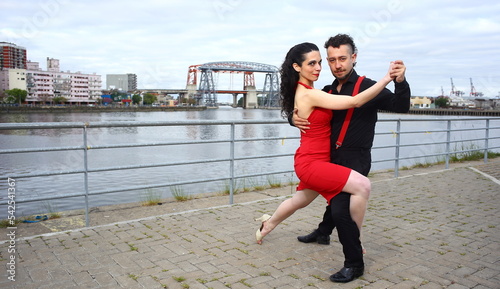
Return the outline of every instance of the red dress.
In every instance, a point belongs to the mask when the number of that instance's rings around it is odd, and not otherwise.
[[[310,125],[306,133],[301,133],[300,145],[295,154],[294,161],[294,165],[295,171],[300,181],[297,190],[310,189],[315,191],[322,195],[328,202],[336,195],[341,192],[345,185],[351,172],[349,168],[330,163],[330,152],[331,148],[330,143],[331,127],[330,123],[333,112],[330,110],[316,107],[312,112],[308,118]],[[299,83],[305,87],[311,89],[309,86]]]

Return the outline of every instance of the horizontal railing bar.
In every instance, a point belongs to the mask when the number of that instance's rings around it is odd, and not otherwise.
[[[133,121],[123,121],[101,122],[90,123],[88,122],[56,122],[20,123],[0,123],[0,130],[12,130],[35,129],[50,129],[73,128],[87,128],[132,127],[143,127],[166,126],[189,126],[214,125],[261,124],[279,124],[288,123],[287,121],[279,119],[269,119],[267,120],[216,120],[198,120],[176,121],[147,122]]]
[[[234,159],[235,161],[242,160],[254,159],[267,158],[284,157],[291,156],[295,155],[292,153],[284,153],[284,154],[266,155],[257,155],[242,157],[235,157]]]
[[[82,146],[73,146],[71,147],[61,147],[41,148],[32,148],[16,149],[12,149],[0,150],[0,154],[22,153],[42,152],[61,151],[68,151],[81,150],[86,149]]]
[[[228,139],[224,139],[226,140],[210,140],[190,141],[168,142],[145,143],[124,144],[104,145],[89,146],[88,149],[94,149],[92,150],[100,149],[104,149],[125,148],[142,147],[155,146],[159,146],[182,145],[200,144],[217,143],[228,143],[232,140]]]
[[[0,123],[0,130],[13,130],[36,129],[51,129],[72,128],[79,128],[83,129],[86,125],[86,123],[78,122],[36,122],[32,123]]]
[[[443,132],[447,132],[449,131],[445,129],[441,130],[431,130],[413,131],[401,131],[400,134],[406,134],[404,135],[413,134],[421,134],[426,133],[424,134],[430,133]],[[473,128],[455,129],[450,129],[449,132],[453,133],[454,132],[474,131],[480,130],[478,131],[484,131],[486,128]]]
[[[219,159],[209,159],[197,161],[185,161],[181,162],[163,163],[154,164],[146,165],[136,165],[116,167],[109,167],[93,169],[88,169],[89,174],[90,173],[110,171],[120,170],[141,169],[148,168],[163,167],[172,166],[185,165],[189,165],[207,163],[211,163],[228,161],[232,160],[229,158],[223,158]]]
[[[20,203],[24,203],[40,201],[45,201],[50,200],[61,199],[86,196],[85,195],[85,193],[81,192],[83,193],[73,193],[57,195],[41,196],[36,197],[20,198],[16,198],[16,204]],[[8,202],[8,200],[0,200],[0,205],[6,205]]]
[[[209,125],[222,125],[245,124],[272,124],[289,123],[285,120],[277,119],[271,119],[267,120],[207,120],[197,120],[175,121],[148,122],[118,122],[120,121],[110,122],[88,123],[87,128],[113,127],[140,127],[163,126],[183,126],[190,125],[188,126]]]
[[[300,136],[281,136],[277,137],[273,137],[259,138],[254,138],[250,139],[246,138],[236,139],[233,141],[238,142],[242,142],[255,141],[259,141],[278,140],[287,140],[300,139]]]
[[[405,122],[418,122],[422,121],[429,122],[441,122],[450,120],[453,121],[478,121],[491,120],[495,120],[500,121],[500,117],[462,117],[462,116],[459,118],[444,118],[440,119],[436,118],[401,118],[395,119],[397,118],[389,119],[378,119],[377,121],[378,123],[383,122],[394,122],[398,121]]]
[[[86,171],[82,170],[72,170],[70,171],[57,171],[36,173],[31,174],[15,175],[9,176],[10,178],[17,179],[27,178],[42,177],[59,175],[76,174],[83,173]]]
[[[145,143],[125,144],[107,145],[103,145],[89,146],[88,149],[101,149],[124,148],[138,147],[155,146],[159,146],[182,145],[200,144],[217,143],[230,143],[232,139],[220,139],[216,140],[208,140],[190,141],[168,142]],[[253,141],[251,142],[260,141],[272,140],[295,139],[300,139],[300,137],[270,137],[268,138],[262,138],[244,139],[246,138],[238,139],[234,139],[234,142],[246,142]]]
[[[242,178],[255,177],[267,175],[273,175],[280,174],[293,173],[296,171],[292,170],[287,170],[285,171],[270,172],[262,173],[251,174],[241,175],[235,176],[235,178]]]

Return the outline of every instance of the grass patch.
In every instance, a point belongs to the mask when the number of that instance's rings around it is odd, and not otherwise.
[[[271,188],[277,188],[282,187],[282,185],[280,181],[276,176],[272,175],[268,175],[267,178],[267,182]]]
[[[169,188],[172,195],[177,201],[187,201],[192,199],[192,196],[188,195],[181,186],[171,186]]]
[[[162,196],[161,192],[158,192],[152,189],[148,189],[142,196],[141,199],[142,206],[151,206],[158,205],[161,201],[161,196]]]
[[[469,161],[475,161],[484,159],[484,151],[480,150],[475,150],[477,151],[469,151],[461,153],[457,153],[452,155],[450,155],[450,161],[453,162],[457,162],[457,163]],[[489,159],[493,159],[499,157],[500,157],[500,153],[493,152],[487,151],[487,155]]]
[[[470,150],[465,152],[455,153],[450,153],[449,163],[460,163],[470,161],[478,161],[484,159],[484,150],[471,150],[476,147],[472,145],[470,148],[464,148],[461,150]],[[437,159],[433,162],[417,163],[411,166],[404,166],[399,169],[403,170],[410,170],[414,168],[427,168],[436,165],[444,164],[445,162],[444,160],[445,156],[440,157],[442,158]],[[488,159],[492,159],[500,157],[500,153],[488,151],[487,153]]]

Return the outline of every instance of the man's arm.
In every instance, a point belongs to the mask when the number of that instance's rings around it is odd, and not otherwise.
[[[388,90],[382,92],[380,100],[381,100],[379,109],[381,109],[399,113],[405,113],[409,111],[410,107],[410,103],[411,93],[410,88],[405,76],[406,68],[403,61],[399,60],[395,60],[391,75],[394,79],[395,89],[394,94]]]
[[[391,111],[400,113],[404,113],[408,112],[410,108],[410,104],[411,92],[410,87],[406,79],[403,82],[399,83],[395,80],[395,91],[394,93],[395,97],[393,101],[394,103],[393,108],[395,109]]]
[[[307,119],[302,118],[298,116],[297,111],[297,109],[294,109],[293,114],[292,114],[288,116],[288,121],[291,126],[293,126],[298,127],[301,132],[305,133],[305,130],[309,129],[309,124],[310,124]]]

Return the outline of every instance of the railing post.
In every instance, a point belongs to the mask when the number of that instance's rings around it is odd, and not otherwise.
[[[234,169],[235,147],[234,149],[235,143],[235,125],[233,122],[231,125],[231,131],[230,152],[230,178],[229,187],[230,197],[229,204],[233,204],[233,200],[234,182]]]
[[[85,216],[86,226],[89,227],[89,203],[88,199],[89,195],[88,186],[88,158],[87,153],[88,149],[87,138],[87,123],[85,123],[84,126],[83,130],[84,154],[84,179],[85,199]]]
[[[447,136],[446,147],[445,164],[445,168],[448,169],[449,169],[450,151],[451,133],[451,119],[447,120]]]
[[[395,158],[395,167],[394,169],[395,173],[394,177],[397,178],[399,175],[399,166],[400,148],[400,137],[401,123],[401,119],[398,119],[397,122],[396,135],[396,139]]]
[[[489,123],[490,125],[489,119],[486,119],[485,139],[485,143],[484,158],[484,163],[487,163],[488,161],[488,145],[489,145],[488,141],[489,137]]]

